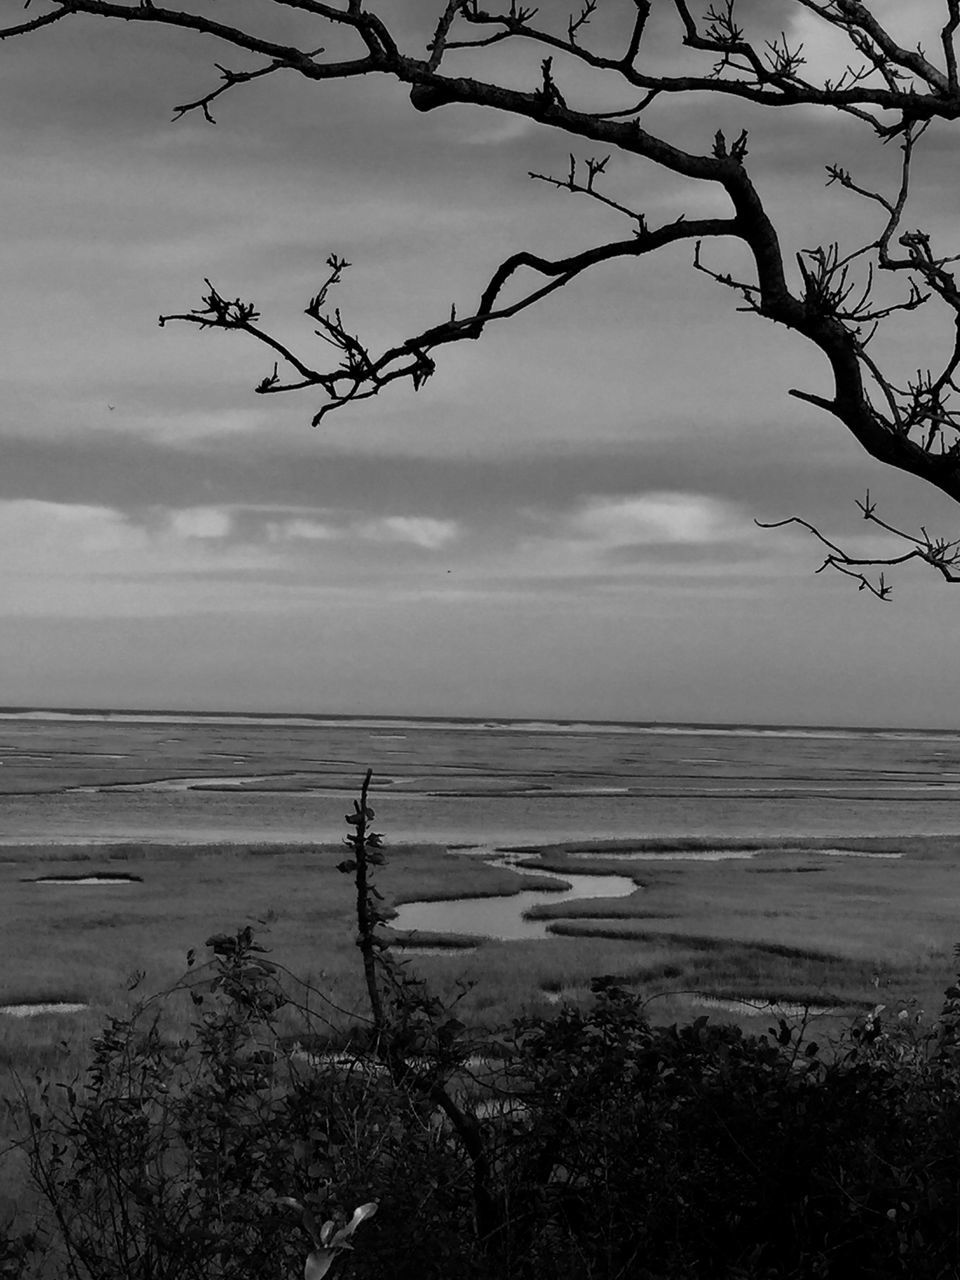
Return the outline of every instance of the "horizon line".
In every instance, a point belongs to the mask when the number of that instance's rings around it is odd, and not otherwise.
[[[519,716],[359,712],[280,711],[137,707],[0,705],[0,716],[22,716],[37,714],[68,716],[91,715],[107,717],[117,716],[218,718],[239,718],[265,720],[354,721],[363,720],[388,721],[415,721],[425,723],[451,723],[505,725],[539,724],[609,726],[641,729],[658,728],[725,729],[793,729],[872,733],[887,732],[912,732],[928,734],[956,734],[960,728],[934,728],[916,725],[874,725],[776,721],[671,720],[662,718],[648,720],[626,719],[608,719],[603,717],[531,715]]]

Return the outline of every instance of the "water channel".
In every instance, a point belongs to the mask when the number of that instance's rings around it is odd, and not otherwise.
[[[529,918],[525,913],[539,904],[556,904],[586,899],[626,897],[637,891],[639,885],[630,877],[611,874],[554,873],[518,865],[518,855],[486,856],[497,852],[483,847],[456,856],[482,856],[487,865],[511,870],[518,874],[556,880],[561,887],[557,889],[522,890],[514,894],[435,901],[410,902],[398,905],[398,915],[389,922],[395,930],[415,930],[490,938],[501,940],[540,939],[554,936],[549,927],[556,920]]]

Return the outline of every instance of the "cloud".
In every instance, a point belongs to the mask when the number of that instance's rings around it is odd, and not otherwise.
[[[313,512],[268,521],[265,527],[268,539],[275,542],[318,541],[337,541],[347,544],[363,542],[405,544],[429,551],[439,550],[460,536],[460,527],[457,521],[424,515],[399,515],[359,519],[356,514],[325,510],[321,519]]]
[[[210,588],[226,585],[219,593],[219,607],[241,604],[249,593],[244,577],[274,573],[283,563],[262,546],[232,538],[233,517],[229,509],[213,506],[159,512],[152,508],[138,517],[110,507],[26,499],[0,501],[0,543],[6,551],[0,568],[0,614],[7,616],[131,616],[214,608]]]
[[[230,512],[221,507],[195,507],[181,510],[173,513],[170,518],[170,528],[175,537],[187,539],[222,539],[228,536],[232,527],[232,518]]]
[[[462,531],[458,520],[411,514],[368,517],[351,510],[230,503],[177,507],[149,504],[124,510],[114,506],[16,498],[0,502],[0,543],[6,550],[0,566],[0,616],[100,617],[182,615],[206,612],[258,613],[269,607],[281,615],[314,606],[332,592],[349,592],[356,601],[389,590],[406,599],[436,580],[436,563],[432,554],[456,540]]]
[[[422,516],[392,516],[364,522],[356,526],[356,531],[362,537],[372,541],[406,543],[427,550],[438,550],[457,538],[459,533],[456,521]]]
[[[25,571],[32,571],[41,565],[65,555],[68,562],[94,555],[143,548],[146,538],[145,533],[132,527],[120,512],[103,506],[51,502],[33,499],[16,499],[0,503],[0,540],[5,549],[5,569],[19,567]]]
[[[446,123],[448,133],[457,141],[468,146],[502,148],[507,145],[529,137],[536,132],[537,125],[524,118],[505,115],[492,117],[479,115],[469,110],[462,113],[451,112]]]
[[[604,548],[646,544],[707,544],[741,539],[746,522],[734,504],[703,494],[661,491],[630,496],[589,498],[569,522],[572,533]]]
[[[331,525],[312,518],[302,517],[296,517],[288,519],[268,522],[265,527],[268,539],[272,541],[288,541],[292,540],[319,541],[334,539],[340,536],[340,531]]]
[[[709,581],[751,581],[782,571],[787,540],[764,543],[749,514],[734,501],[694,491],[654,490],[638,493],[584,496],[563,508],[527,508],[525,530],[516,525],[513,538],[490,550],[482,565],[477,563],[473,577],[475,585],[496,593],[521,589],[530,593],[566,592],[584,598],[621,590],[636,590],[640,583],[676,586],[683,583],[703,590]]]

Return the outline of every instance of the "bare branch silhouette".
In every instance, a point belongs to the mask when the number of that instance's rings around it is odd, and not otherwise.
[[[819,72],[789,27],[770,38],[756,35],[757,15],[735,0],[712,0],[701,17],[686,0],[670,0],[676,44],[667,48],[650,0],[579,0],[572,10],[529,6],[514,0],[437,0],[425,17],[378,0],[267,0],[241,12],[211,0],[170,8],[150,0],[31,0],[43,13],[0,29],[0,39],[36,38],[52,23],[99,20],[172,28],[260,59],[255,67],[235,70],[217,61],[217,84],[173,109],[178,119],[196,111],[212,122],[212,105],[249,83],[284,71],[314,82],[383,75],[405,86],[414,110],[428,113],[454,103],[490,109],[544,126],[601,152],[583,160],[573,153],[565,177],[534,171],[533,178],[628,218],[633,233],[556,260],[528,250],[508,254],[481,289],[478,305],[460,309],[378,352],[325,301],[347,264],[332,255],[331,276],[305,309],[318,339],[335,354],[329,367],[269,334],[252,304],[230,300],[210,283],[199,307],[161,318],[238,331],[269,349],[275,362],[255,388],[261,395],[315,389],[326,397],[312,418],[377,395],[396,381],[420,388],[434,374],[441,347],[480,336],[490,322],[516,317],[604,260],[639,258],[684,239],[693,242],[693,266],[739,295],[740,309],[785,328],[823,354],[831,384],[790,394],[836,418],[874,459],[916,476],[960,502],[960,289],[952,269],[959,256],[922,227],[906,225],[914,157],[931,121],[953,126],[960,116],[956,44],[960,23],[960,0],[942,0],[943,23],[931,51],[898,38],[861,0],[786,0],[784,22],[799,15],[849,53],[841,74]],[[825,156],[827,181],[877,214],[876,226],[850,247],[833,237],[788,255],[761,192],[754,182],[746,130],[731,138],[705,124],[703,149],[686,150],[646,126],[652,104],[677,99],[704,104],[737,101],[776,124],[786,110],[815,107],[847,118],[866,138],[900,149],[899,178],[888,193]],[[879,332],[923,308],[945,313],[950,346],[939,365],[892,368],[873,341]],[[651,229],[648,214],[607,186],[613,156],[631,172],[651,165],[687,182],[690,211]],[[506,83],[497,51],[507,45],[535,54],[526,87]],[[740,249],[745,264],[733,274],[723,261],[709,263],[704,244],[721,240]],[[729,217],[696,217],[698,191],[718,192],[729,205]],[[277,39],[278,17],[294,14],[307,40],[294,45]],[[913,551],[942,571],[950,566],[921,537]],[[518,298],[503,294],[528,272],[539,278]],[[489,79],[461,73],[460,52],[467,51],[470,71],[487,64]],[[892,294],[884,283],[900,279],[903,289]]]
[[[881,600],[888,600],[893,590],[882,572],[874,579],[863,573],[864,569],[900,566],[912,561],[920,561],[937,570],[946,582],[953,584],[960,583],[960,574],[954,572],[954,567],[960,564],[960,540],[948,540],[932,537],[922,525],[919,534],[911,534],[876,516],[876,504],[872,502],[868,491],[863,501],[857,500],[863,519],[908,545],[907,551],[887,556],[853,556],[829,539],[809,521],[796,516],[774,521],[754,521],[759,528],[774,529],[795,525],[809,531],[829,552],[816,572],[831,568],[858,581],[859,590],[866,590]]]

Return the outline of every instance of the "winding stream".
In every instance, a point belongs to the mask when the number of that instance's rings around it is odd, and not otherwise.
[[[631,895],[638,887],[633,878],[617,875],[556,873],[518,866],[513,856],[483,857],[488,866],[510,869],[518,874],[553,879],[568,887],[556,890],[522,890],[515,894],[400,904],[390,926],[397,930],[419,930],[441,933],[473,935],[501,940],[540,939],[554,936],[549,929],[554,920],[531,919],[524,914],[534,906],[545,903],[554,904],[592,898],[616,898]]]

